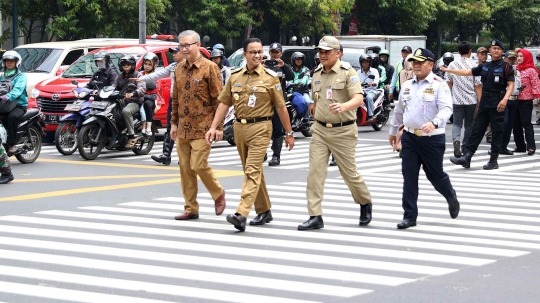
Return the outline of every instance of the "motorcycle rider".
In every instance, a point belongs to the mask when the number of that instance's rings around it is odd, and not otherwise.
[[[371,63],[371,67],[377,69],[377,72],[378,70],[380,76],[379,81],[379,88],[384,89],[384,82],[385,82],[387,78],[386,73],[386,69],[382,66],[380,64],[380,59],[378,54],[374,53],[373,52],[370,56],[372,60]]]
[[[320,65],[320,60],[319,55],[317,52],[314,57],[315,61],[315,68],[312,69],[310,73],[310,77],[313,77],[314,72],[316,68]]]
[[[146,91],[146,82],[142,81],[133,81],[129,78],[139,78],[142,76],[140,72],[135,70],[136,64],[136,58],[132,55],[127,55],[119,59],[118,64],[119,68],[122,72],[116,79],[113,85],[115,89],[124,93],[126,92],[128,84],[134,82],[137,84],[137,89],[133,92],[129,92],[125,94],[125,106],[122,110],[124,121],[126,125],[128,137],[128,141],[124,148],[133,148],[136,142],[133,118],[133,115],[139,111],[144,99],[144,95]]]
[[[438,76],[447,81],[446,73],[439,68],[442,67],[448,67],[450,63],[454,61],[454,57],[452,53],[451,52],[447,52],[443,54],[443,64],[442,66],[434,67],[434,68],[433,72]]]
[[[228,59],[225,55],[225,49],[223,45],[221,44],[217,44],[213,46],[212,50],[218,49],[222,51],[223,61],[223,65],[230,68],[230,63]]]
[[[89,89],[94,89],[93,95],[97,95],[97,91],[94,83],[98,81],[104,83],[99,87],[111,86],[114,82],[118,75],[118,74],[114,69],[110,67],[110,62],[111,60],[109,52],[105,50],[102,50],[97,52],[93,55],[93,59],[98,69],[92,76],[91,81],[87,83],[85,87]]]
[[[225,58],[222,51],[219,49],[213,49],[210,55],[212,61],[217,64],[220,69],[222,77],[223,82],[223,86],[226,86],[225,85],[229,79],[231,74],[231,70],[230,67],[224,65],[223,63]]]
[[[368,111],[367,116],[367,122],[372,122],[373,118],[373,106],[374,98],[376,94],[376,89],[379,84],[379,74],[377,69],[371,67],[371,57],[366,54],[361,54],[359,58],[359,62],[362,68],[358,72],[359,80],[363,85],[363,90],[365,94],[366,98],[365,98]],[[372,75],[376,78],[372,79],[368,77]],[[367,87],[364,85],[367,84]]]
[[[313,102],[309,96],[309,87],[308,85],[310,81],[310,72],[309,68],[304,65],[305,55],[301,52],[294,52],[291,57],[291,64],[294,75],[294,79],[291,84],[297,85],[295,91],[300,93],[303,97],[304,101],[306,105],[306,109],[304,113],[304,119],[309,119],[309,104]]]
[[[16,102],[17,104],[7,115],[3,124],[7,132],[7,138],[6,143],[8,147],[6,153],[11,154],[16,153],[18,149],[16,145],[18,141],[16,137],[19,120],[23,117],[27,110],[28,100],[26,89],[27,83],[27,78],[25,74],[20,72],[19,69],[22,59],[20,55],[15,51],[11,50],[12,51],[6,51],[2,56],[2,64],[5,70],[4,74],[0,77],[0,81],[5,80],[10,80],[12,84],[12,88],[10,92],[0,97],[3,102]]]
[[[280,43],[275,42],[271,44],[269,48],[270,56],[270,60],[263,61],[263,66],[277,73],[280,80],[281,87],[286,87],[286,81],[294,80],[294,73],[291,67],[282,60],[281,59],[283,47]],[[280,165],[280,156],[285,135],[283,127],[278,114],[275,112],[272,119],[272,126],[273,130],[272,137],[272,144],[271,148],[273,152],[272,158],[269,162],[269,166],[276,166]],[[270,62],[278,64],[275,65],[269,65]],[[285,98],[286,97],[284,88],[282,89]]]
[[[147,136],[152,136],[152,127],[153,115],[155,111],[160,109],[163,104],[165,103],[160,93],[161,89],[159,81],[150,81],[146,83],[146,93],[145,93],[143,105],[140,110],[141,114],[141,121],[143,121],[143,134]],[[159,64],[159,59],[157,55],[152,52],[147,52],[143,57],[143,67],[142,76],[147,75],[153,73]]]
[[[385,107],[388,106],[391,101],[388,96],[390,87],[390,83],[392,79],[392,75],[394,74],[394,66],[390,64],[390,54],[389,50],[385,49],[384,49],[379,52],[379,57],[381,65],[385,68],[386,76],[387,76],[385,81],[384,82],[385,103]]]

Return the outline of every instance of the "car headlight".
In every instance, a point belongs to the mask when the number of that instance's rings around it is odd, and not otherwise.
[[[39,90],[34,88],[35,89],[32,89],[31,93],[31,97],[34,98],[38,98],[40,93],[40,91]]]

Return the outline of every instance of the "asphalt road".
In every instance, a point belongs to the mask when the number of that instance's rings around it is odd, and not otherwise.
[[[248,227],[245,233],[239,233],[225,221],[225,215],[236,211],[244,175],[235,148],[222,141],[213,147],[209,162],[227,192],[227,210],[218,218],[213,212],[213,203],[203,184],[199,184],[200,219],[187,222],[174,221],[173,216],[183,211],[183,204],[177,159],[169,166],[158,165],[146,156],[136,156],[130,152],[106,152],[95,161],[85,161],[79,155],[61,156],[52,145],[45,146],[38,161],[29,165],[14,163],[15,182],[0,187],[0,302],[326,302],[537,302],[540,261],[540,193],[538,187],[540,168],[539,156],[522,154],[499,157],[500,170],[484,171],[481,166],[488,160],[488,145],[483,142],[469,170],[452,165],[448,160],[452,151],[449,135],[444,166],[457,192],[462,206],[460,216],[454,220],[450,219],[445,202],[421,173],[418,227],[398,231],[395,226],[402,217],[401,201],[402,183],[400,159],[387,143],[388,126],[378,133],[369,127],[358,128],[357,165],[373,196],[373,222],[367,227],[358,227],[359,206],[355,205],[336,167],[329,168],[323,205],[325,229],[301,233],[295,227],[308,218],[305,196],[310,140],[297,133],[296,146],[292,151],[284,151],[280,167],[265,167],[264,172],[271,198],[274,221],[262,227]],[[159,141],[150,154],[160,154],[162,145]],[[540,128],[534,126],[539,140]]]

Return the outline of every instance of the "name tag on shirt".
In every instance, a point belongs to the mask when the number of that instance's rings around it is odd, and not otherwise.
[[[254,107],[255,107],[256,100],[256,96],[255,95],[251,95],[248,100],[248,104],[247,104],[248,106],[253,108]]]
[[[331,100],[333,96],[332,93],[332,89],[330,88],[326,90],[326,98],[327,100]]]
[[[433,88],[428,88],[422,92],[425,94],[434,94],[434,92]]]

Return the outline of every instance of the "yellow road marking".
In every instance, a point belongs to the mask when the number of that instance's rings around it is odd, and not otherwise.
[[[56,163],[71,164],[82,165],[99,166],[114,167],[137,168],[151,169],[166,170],[174,170],[178,171],[180,169],[176,165],[171,167],[167,166],[160,165],[162,166],[146,165],[134,164],[112,163],[105,162],[89,161],[82,161],[66,160],[54,159],[40,158],[36,161],[41,162]]]
[[[52,178],[44,178],[22,179],[16,179],[12,182],[14,183],[39,182],[62,181],[68,181],[91,180],[114,179],[125,179],[144,178],[167,177],[176,177],[180,174],[150,174],[146,175],[126,175],[104,176],[87,176],[83,177],[79,176],[66,177]]]

